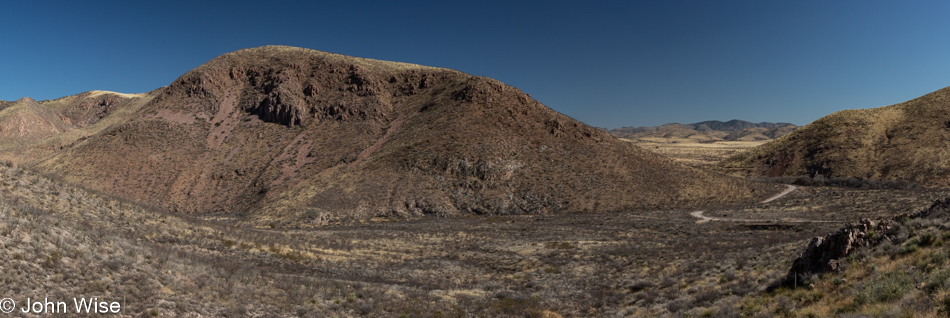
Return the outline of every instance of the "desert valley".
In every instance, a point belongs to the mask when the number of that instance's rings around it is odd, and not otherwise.
[[[138,94],[93,91],[51,100],[0,101],[0,230],[2,295],[17,303],[12,315],[29,316],[27,299],[71,299],[76,294],[122,304],[118,316],[185,317],[936,317],[950,314],[950,149],[950,87],[892,106],[836,112],[804,126],[731,120],[601,130],[552,110],[520,90],[493,79],[442,68],[359,58],[287,46],[264,46],[223,54],[184,74],[166,86]]]

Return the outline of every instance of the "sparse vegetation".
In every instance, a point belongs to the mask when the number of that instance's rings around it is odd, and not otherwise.
[[[783,287],[771,292],[747,296],[742,302],[747,317],[759,314],[784,312],[790,315],[784,308],[792,308],[796,312],[818,317],[847,316],[943,317],[950,313],[950,302],[946,301],[950,295],[950,271],[946,268],[949,243],[945,240],[950,236],[950,223],[946,223],[949,210],[946,200],[917,216],[900,218],[901,222],[896,224],[891,237],[876,244],[859,249],[846,258],[840,270],[826,273],[814,278],[808,285],[797,288]],[[894,244],[901,245],[900,249],[893,248]]]
[[[950,313],[950,216],[945,211],[894,218],[894,228],[874,228],[860,234],[861,246],[827,264],[831,271],[788,271],[794,258],[811,239],[861,218],[880,219],[921,209],[947,194],[906,183],[823,176],[829,171],[853,173],[820,160],[801,173],[813,176],[764,180],[807,185],[775,202],[747,205],[775,194],[781,186],[735,179],[689,167],[632,146],[546,108],[518,90],[495,81],[443,69],[354,58],[288,47],[265,47],[228,54],[203,65],[156,92],[139,95],[92,92],[50,101],[0,102],[0,126],[8,119],[56,122],[50,126],[32,126],[30,140],[0,139],[0,270],[4,296],[66,298],[84,294],[121,302],[124,315],[144,317],[212,316],[345,317],[722,317],[943,316]],[[674,149],[676,159],[702,168],[747,145],[719,143],[697,150]],[[893,109],[882,111],[850,111],[827,120],[832,126],[847,123],[850,115],[889,122],[902,119]],[[892,139],[878,148],[899,150],[903,134],[874,123],[871,129]],[[697,224],[691,208],[707,208],[707,215],[744,222],[711,221]],[[912,171],[911,177],[949,170],[937,163]],[[846,131],[845,140],[865,142],[861,129]],[[806,152],[816,158],[842,159],[842,153]],[[901,179],[895,174],[867,174],[862,178]],[[782,139],[786,141],[811,133],[807,130]]]
[[[576,316],[648,316],[669,314],[716,317],[740,314],[744,296],[754,297],[786,272],[790,259],[811,237],[830,231],[835,224],[807,224],[761,227],[751,224],[716,223],[696,224],[686,211],[667,211],[569,215],[428,218],[327,226],[311,230],[261,229],[236,225],[218,216],[203,218],[184,216],[136,205],[61,184],[27,170],[5,167],[0,168],[1,235],[9,256],[3,268],[18,268],[22,274],[9,276],[4,283],[14,293],[26,293],[33,286],[54,286],[40,291],[51,294],[83,293],[107,296],[122,295],[128,312],[172,316],[194,313],[217,316],[276,314],[300,316],[330,313],[376,317],[547,315]],[[925,205],[933,199],[931,194],[915,197],[913,192],[850,190],[805,188],[774,204],[810,204],[809,197],[830,201],[827,206],[799,211],[797,217],[818,217],[829,214],[874,217],[873,206],[856,205],[853,211],[840,210],[855,199],[884,202],[903,196],[903,206]],[[921,250],[943,246],[943,234],[914,231]],[[792,294],[788,303],[821,303],[827,296]],[[868,289],[869,300],[887,288]],[[773,302],[766,297],[760,308],[772,308]],[[947,274],[935,268],[934,277]]]
[[[869,179],[857,177],[835,177],[829,178],[821,175],[815,176],[792,176],[774,177],[770,178],[766,177],[761,177],[753,179],[754,181],[763,182],[789,184],[806,186],[833,187],[841,187],[863,189],[884,189],[907,190],[920,190],[924,188],[918,183],[906,181],[894,180],[889,180]]]
[[[833,178],[857,178],[914,182],[929,187],[950,187],[948,158],[950,158],[950,134],[946,124],[950,117],[946,110],[950,102],[950,88],[944,88],[909,101],[889,106],[869,109],[853,109],[841,111],[828,115],[777,140],[742,153],[722,162],[718,167],[723,171],[743,176],[814,176],[821,175]]]
[[[682,164],[699,168],[708,169],[712,168],[721,161],[737,154],[750,148],[764,144],[767,141],[722,141],[700,142],[695,140],[675,138],[642,138],[632,139],[620,138],[624,140],[644,149],[670,158]]]
[[[21,103],[42,114],[37,122],[56,123],[60,128],[38,131],[37,141],[4,149],[16,138],[0,138],[0,160],[8,154],[14,161],[94,190],[176,212],[242,216],[241,222],[270,228],[309,228],[381,218],[401,219],[426,215],[441,216],[619,212],[648,209],[687,208],[751,202],[778,186],[749,182],[679,165],[666,158],[650,153],[542,105],[524,92],[495,80],[446,69],[349,57],[301,48],[269,46],[228,53],[205,63],[156,91],[136,96],[92,92],[50,101]]]
[[[471,217],[325,226],[316,230],[276,230],[251,228],[171,214],[154,208],[148,209],[64,185],[25,170],[2,167],[0,186],[4,220],[0,228],[7,251],[9,268],[22,268],[22,274],[6,277],[12,293],[26,293],[26,286],[60,286],[43,292],[53,294],[80,292],[99,295],[124,295],[127,311],[172,316],[191,312],[212,315],[245,315],[281,312],[294,315],[358,312],[365,316],[504,315],[534,315],[595,316],[626,312],[632,316],[667,312],[722,313],[735,311],[735,298],[762,289],[785,271],[788,256],[813,234],[828,229],[811,225],[764,231],[734,224],[695,225],[686,212],[643,212],[615,214]],[[50,276],[49,284],[37,279]]]

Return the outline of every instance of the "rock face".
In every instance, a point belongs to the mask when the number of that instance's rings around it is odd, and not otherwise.
[[[899,231],[900,223],[910,219],[921,218],[947,218],[950,207],[950,198],[941,201],[936,201],[931,207],[926,210],[910,214],[902,214],[891,219],[877,220],[862,220],[857,223],[849,224],[826,236],[814,238],[799,257],[795,259],[783,283],[787,285],[798,285],[810,275],[839,270],[840,260],[862,248],[872,247],[886,240],[892,240]]]
[[[775,186],[757,184],[687,168],[623,142],[542,105],[519,90],[492,79],[469,75],[453,70],[349,57],[306,49],[285,47],[260,47],[222,55],[185,74],[166,87],[154,92],[155,98],[136,111],[133,118],[89,138],[40,165],[41,170],[57,173],[72,181],[94,189],[182,212],[237,213],[258,221],[285,224],[319,224],[341,218],[363,218],[379,215],[456,215],[462,213],[539,213],[623,211],[752,201],[773,191]]]
[[[840,266],[839,260],[849,255],[859,248],[875,245],[882,239],[887,239],[888,235],[893,235],[893,220],[881,220],[877,221],[867,220],[861,220],[860,222],[848,225],[835,232],[822,237],[817,237],[812,240],[801,255],[794,261],[789,274],[792,279],[807,273],[820,273],[828,271],[836,271]]]

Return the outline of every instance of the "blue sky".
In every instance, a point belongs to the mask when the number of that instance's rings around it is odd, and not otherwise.
[[[717,119],[806,123],[838,110],[884,106],[911,99],[950,85],[950,42],[945,35],[950,29],[950,1],[672,1],[339,1],[324,3],[320,1],[20,1],[0,3],[0,100],[15,100],[25,96],[46,100],[96,89],[131,93],[144,92],[166,85],[183,73],[225,52],[271,44],[290,45],[363,57],[444,67],[498,79],[521,89],[548,106],[591,125],[610,128]]]

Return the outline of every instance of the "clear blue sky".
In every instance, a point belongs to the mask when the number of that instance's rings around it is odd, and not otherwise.
[[[145,92],[168,84],[185,72],[221,54],[244,48],[273,44],[297,46],[356,56],[452,68],[476,75],[492,77],[519,88],[554,109],[592,125],[609,128],[707,120],[785,121],[803,125],[839,109],[876,107],[901,102],[950,85],[949,1],[560,1],[204,1],[186,1],[9,1],[0,6],[0,100],[15,100],[27,95],[41,101],[94,89],[130,93]]]

